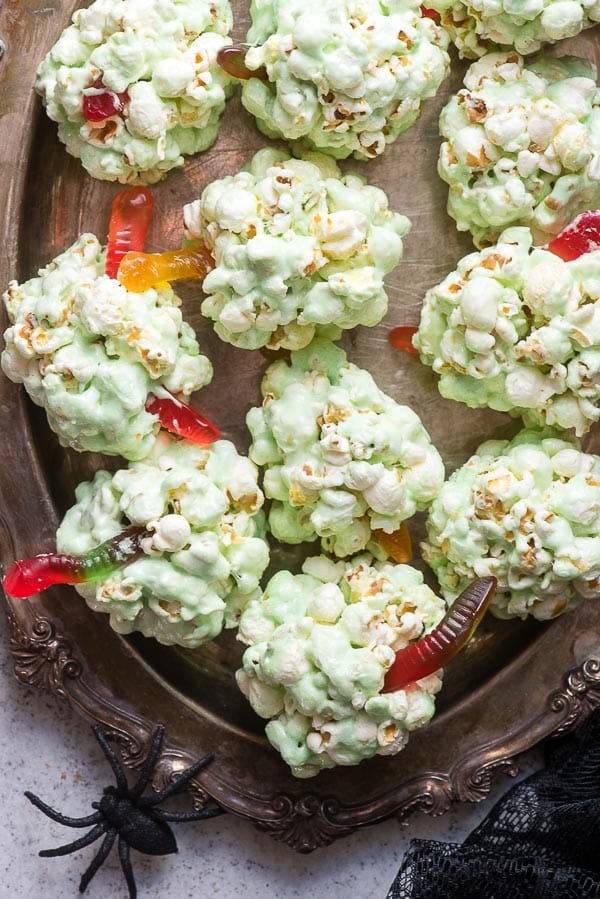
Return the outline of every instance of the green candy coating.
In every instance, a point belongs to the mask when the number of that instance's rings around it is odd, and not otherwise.
[[[219,441],[207,448],[184,441],[176,442],[163,433],[157,440],[148,457],[112,474],[99,470],[92,481],[80,484],[76,490],[76,504],[67,512],[57,532],[57,551],[82,555],[122,531],[129,524],[145,526],[150,534],[141,540],[145,555],[101,580],[75,586],[92,609],[110,614],[110,626],[120,634],[137,631],[162,643],[194,648],[217,636],[224,627],[235,627],[242,609],[252,596],[259,595],[259,582],[269,560],[262,506],[263,496],[257,484],[255,466],[227,441]]]
[[[294,575],[286,571],[279,572],[268,583],[262,598],[252,599],[240,619],[239,639],[248,645],[236,680],[258,715],[271,719],[266,727],[267,737],[298,777],[305,778],[336,765],[353,765],[374,755],[394,755],[405,746],[410,732],[428,723],[434,712],[434,696],[441,687],[441,671],[396,691],[382,695],[385,674],[393,662],[396,652],[432,629],[444,617],[445,605],[423,582],[422,574],[409,566],[373,563],[368,555],[336,564],[323,556],[306,559],[302,574]]]
[[[577,441],[569,441],[549,430],[536,432],[525,430],[510,441],[488,441],[481,445],[473,456],[451,476],[432,505],[427,522],[427,541],[422,544],[423,556],[437,575],[444,596],[449,603],[477,577],[494,576],[498,579],[498,588],[489,610],[500,618],[532,617],[543,620],[552,618],[577,606],[583,598],[600,596],[600,457],[582,452]]]
[[[336,339],[342,329],[378,324],[388,308],[383,278],[402,258],[402,239],[410,229],[409,219],[388,209],[387,195],[351,172],[342,175],[334,160],[318,154],[308,154],[303,160],[292,159],[282,152],[268,147],[258,152],[241,172],[210,183],[199,199],[183,208],[188,238],[208,244],[215,258],[215,267],[202,283],[206,298],[201,311],[214,322],[217,334],[225,341],[249,350],[261,347],[298,349],[308,344],[316,333]]]
[[[350,556],[370,545],[372,529],[395,532],[403,521],[428,506],[443,484],[444,472],[442,461],[416,413],[385,395],[367,372],[348,362],[345,353],[327,340],[317,340],[304,349],[291,354],[291,362],[277,361],[268,368],[261,387],[265,402],[248,413],[247,422],[253,441],[248,454],[256,463],[265,467],[264,488],[266,496],[272,499],[269,523],[273,535],[284,542],[297,543],[321,537],[323,548],[339,557]]]
[[[246,65],[251,70],[266,69],[268,81],[252,78],[243,83],[242,103],[256,119],[259,129],[270,138],[283,137],[307,148],[325,152],[337,158],[344,158],[352,154],[359,159],[369,159],[377,156],[418,118],[423,100],[434,96],[449,71],[448,38],[444,30],[429,18],[422,16],[418,0],[328,0],[309,6],[301,0],[253,0],[251,8],[252,25],[246,37],[250,47],[246,54]]]
[[[443,396],[463,402],[472,407],[487,407],[521,416],[528,426],[550,425],[584,434],[600,415],[600,250],[589,252],[568,263],[543,248],[532,248],[532,235],[527,228],[509,228],[501,236],[496,245],[463,258],[456,269],[442,283],[429,290],[424,301],[419,329],[414,341],[423,362],[440,375],[439,390]]]
[[[138,293],[128,292],[118,281],[105,275],[105,252],[94,235],[86,233],[33,278],[21,285],[12,280],[3,297],[11,324],[4,334],[5,348],[0,359],[3,371],[12,381],[23,383],[31,399],[46,410],[50,426],[62,444],[76,450],[121,455],[128,459],[140,459],[150,450],[159,428],[158,418],[145,410],[148,394],[163,389],[186,396],[212,380],[212,364],[200,351],[192,329],[182,318],[179,298],[167,284]]]
[[[232,92],[234,81],[215,63],[218,50],[231,43],[232,12],[228,0],[95,0],[89,8],[75,10],[72,24],[65,29],[38,69],[36,87],[45,104],[50,118],[59,123],[59,138],[94,178],[131,183],[156,183],[172,168],[183,165],[185,156],[207,149],[215,141],[227,96]],[[99,91],[93,86],[98,77],[111,92],[128,94],[123,112],[99,123],[85,121],[82,98]]]

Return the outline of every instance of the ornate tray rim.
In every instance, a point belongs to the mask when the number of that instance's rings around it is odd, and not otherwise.
[[[208,771],[188,787],[194,807],[201,810],[211,798],[225,810],[245,818],[277,840],[302,853],[310,852],[358,829],[396,815],[401,821],[417,810],[432,815],[441,815],[456,801],[480,802],[490,793],[496,774],[518,775],[519,768],[517,756],[545,738],[562,735],[579,725],[600,703],[600,658],[589,657],[563,675],[557,674],[561,661],[561,645],[576,643],[578,635],[589,633],[589,615],[565,633],[553,624],[527,655],[526,664],[533,665],[543,655],[544,662],[535,673],[535,681],[546,680],[548,690],[538,707],[515,716],[510,733],[471,747],[471,751],[451,764],[428,771],[362,801],[342,802],[318,788],[318,782],[306,788],[300,781],[296,790],[263,797],[243,790]],[[109,738],[118,743],[125,764],[135,769],[143,763],[157,721],[147,714],[139,714],[134,696],[131,706],[103,688],[80,658],[77,640],[64,632],[63,622],[48,614],[39,615],[29,602],[15,602],[9,598],[6,604],[8,629],[15,676],[22,684],[47,690],[69,703],[80,716],[103,725]],[[195,761],[199,752],[166,742],[156,771],[155,786],[162,786]],[[523,679],[523,657],[502,680],[501,692],[510,695],[512,686]],[[492,690],[486,686],[467,705],[487,707]],[[141,664],[133,651],[126,662],[133,668]],[[167,704],[172,698],[167,687],[160,683],[157,688],[167,694]],[[10,532],[6,518],[2,522],[4,540]],[[148,672],[142,672],[146,679],[156,678]],[[146,684],[140,683],[137,693],[142,693]],[[461,709],[453,719],[460,722]],[[172,732],[167,719],[167,737]],[[496,678],[493,691],[500,689]]]
[[[194,807],[201,808],[211,799],[297,851],[310,852],[362,827],[395,815],[401,819],[417,809],[433,815],[443,814],[453,801],[480,801],[489,793],[496,772],[518,773],[517,755],[544,738],[572,729],[600,704],[600,654],[587,659],[586,647],[600,645],[592,610],[587,605],[544,628],[529,649],[457,707],[450,721],[448,714],[436,718],[428,731],[451,729],[466,736],[467,750],[456,760],[441,746],[438,766],[361,798],[336,799],[326,776],[309,783],[282,779],[286,788],[281,792],[259,791],[243,779],[228,780],[227,771],[240,771],[240,759],[236,757],[235,734],[219,735],[224,767],[212,766],[189,787]],[[6,599],[10,643],[16,678],[25,684],[46,689],[67,702],[84,718],[100,722],[120,747],[125,763],[134,768],[142,763],[158,714],[167,726],[168,742],[159,761],[157,780],[165,782],[189,765],[218,732],[214,722],[197,708],[175,706],[172,689],[152,673],[129,645],[102,624],[90,629],[88,609],[74,623],[65,620],[59,589],[48,592],[37,604]],[[37,60],[55,38],[75,3],[70,0],[59,2],[49,25],[48,9],[36,0],[6,4],[0,12],[0,159],[3,175],[0,185],[0,282],[19,276],[17,246],[26,226],[22,201],[32,132],[27,125],[36,115],[31,87]],[[14,422],[10,434],[5,427],[0,437],[4,465],[0,480],[0,549],[4,560],[31,550],[41,533],[36,518],[42,509],[42,524],[49,535],[57,518],[31,441],[21,393],[3,380],[0,384],[0,407],[5,420]],[[125,699],[108,666],[98,674],[86,663],[86,644],[98,638],[98,627],[110,655],[117,652],[121,676],[134,674]],[[510,699],[514,687],[522,683],[525,667],[533,701],[515,708]],[[183,747],[178,718],[184,715],[194,734],[194,746]],[[25,498],[13,470],[26,473],[28,490]],[[508,732],[501,727],[502,720],[509,722]]]

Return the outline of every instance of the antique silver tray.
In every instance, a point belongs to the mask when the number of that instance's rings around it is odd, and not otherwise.
[[[429,727],[413,735],[406,750],[395,757],[380,757],[356,767],[324,772],[311,781],[297,781],[264,738],[261,724],[236,689],[233,676],[243,650],[231,633],[194,652],[166,648],[143,638],[125,640],[111,631],[104,616],[92,613],[70,588],[54,588],[33,601],[6,601],[9,631],[17,679],[47,689],[69,702],[86,719],[100,721],[119,744],[126,762],[135,767],[144,756],[154,725],[166,724],[167,742],[157,775],[163,783],[202,754],[214,750],[217,759],[192,787],[193,801],[200,808],[209,798],[304,853],[368,824],[416,809],[439,815],[455,800],[480,801],[488,792],[496,770],[517,772],[515,757],[542,738],[571,728],[600,703],[600,609],[592,602],[552,623],[486,621],[463,655],[448,668],[436,718]],[[120,186],[92,180],[65,152],[33,91],[34,73],[41,58],[68,22],[75,2],[60,0],[51,7],[37,0],[9,0],[0,11],[0,216],[0,286],[12,278],[26,280],[86,229],[105,236],[111,202]],[[390,326],[416,323],[424,289],[439,281],[472,246],[445,214],[445,188],[435,175],[438,113],[450,92],[457,89],[464,66],[454,60],[452,76],[418,122],[376,161],[350,165],[387,190],[392,207],[410,216],[414,228],[405,245],[405,260],[389,279],[390,313],[378,329],[358,329],[344,338],[351,360],[369,369],[387,392],[419,413],[450,470],[462,463],[483,438],[511,435],[519,426],[503,414],[471,410],[440,398],[431,371],[387,345]],[[100,467],[118,468],[119,460],[62,451],[40,412],[18,387],[0,379],[0,559],[4,567],[13,559],[52,549],[57,521],[73,500],[74,485]],[[238,170],[265,141],[235,98],[229,103],[218,144],[155,187],[156,212],[149,250],[177,247],[182,232],[181,205],[197,196],[210,180]],[[241,449],[246,449],[245,413],[259,398],[259,381],[267,359],[259,352],[246,352],[221,343],[199,313],[199,289],[189,284],[184,291],[185,313],[215,366],[215,380],[201,395],[202,407]],[[597,28],[561,46],[560,53],[575,51],[600,61]],[[247,1],[237,0],[235,37],[243,39],[247,24]],[[274,567],[298,564],[294,554],[275,548]],[[420,524],[412,523],[413,536],[418,540]]]

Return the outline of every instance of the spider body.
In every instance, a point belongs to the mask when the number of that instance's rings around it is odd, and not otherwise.
[[[104,790],[101,800],[97,803],[92,803],[92,808],[97,808],[106,823],[132,848],[146,854],[155,855],[164,855],[177,852],[177,846],[173,832],[167,823],[156,816],[151,807],[146,808],[143,798],[135,802],[126,795],[124,797],[117,788],[110,786]]]
[[[185,770],[161,791],[150,795],[142,795],[148,785],[162,746],[164,727],[158,727],[154,733],[149,751],[137,782],[130,788],[122,764],[96,724],[92,729],[115,775],[117,785],[106,787],[99,801],[92,803],[94,814],[79,818],[67,817],[53,809],[32,793],[26,791],[25,796],[47,816],[61,824],[78,828],[93,827],[85,836],[68,844],[38,853],[43,857],[61,856],[77,851],[104,836],[101,846],[81,878],[79,890],[83,893],[96,873],[108,856],[117,838],[120,862],[129,890],[129,899],[136,899],[137,890],[129,853],[132,848],[149,855],[166,855],[177,851],[176,841],[168,822],[200,820],[222,814],[224,810],[217,806],[188,813],[166,812],[156,807],[179,791],[192,778],[212,761],[213,755],[207,756]]]

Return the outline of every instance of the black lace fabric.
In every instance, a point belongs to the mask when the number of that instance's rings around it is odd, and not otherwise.
[[[461,845],[422,840],[413,840],[386,899],[589,899],[600,898],[600,708],[572,735],[548,742],[546,749],[546,767],[515,786],[496,804],[487,817]]]

